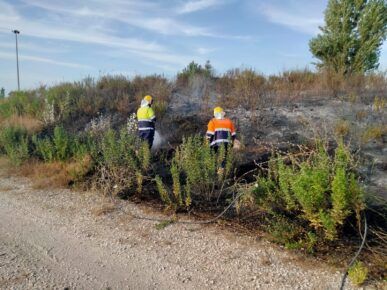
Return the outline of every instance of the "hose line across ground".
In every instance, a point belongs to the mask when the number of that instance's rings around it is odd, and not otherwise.
[[[235,203],[242,195],[244,193],[242,192],[240,193],[239,193],[223,211],[215,217],[211,219],[203,221],[183,221],[171,219],[166,219],[147,217],[141,216],[130,213],[131,216],[136,219],[153,221],[162,222],[167,222],[179,224],[209,224],[214,222],[221,218]]]
[[[340,290],[343,290],[344,288],[345,282],[348,275],[348,272],[355,262],[363,248],[365,244],[368,228],[366,216],[364,216],[364,232],[362,242],[358,250],[347,267],[345,272],[342,278],[341,287],[340,285]]]
[[[239,193],[232,201],[220,214],[213,218],[208,220],[202,221],[183,221],[170,219],[166,219],[147,217],[137,215],[130,213],[131,216],[136,219],[146,220],[153,221],[168,223],[185,224],[209,224],[214,222],[221,218],[235,203],[242,195],[244,193]],[[347,267],[342,279],[341,283],[340,290],[344,290],[344,288],[349,269],[351,268],[360,254],[365,244],[367,234],[368,230],[367,220],[364,215],[364,232],[362,242],[358,250]]]

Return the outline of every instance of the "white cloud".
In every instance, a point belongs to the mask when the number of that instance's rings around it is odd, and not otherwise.
[[[191,61],[193,56],[189,56],[178,54],[179,53],[174,54],[159,52],[135,51],[132,52],[132,54],[128,54],[125,50],[119,49],[112,51],[114,50],[108,51],[110,50],[101,51],[100,54],[114,59],[133,59],[133,57],[141,57],[139,59],[144,63],[148,64],[152,64],[154,66],[172,67],[177,68],[184,66]]]
[[[0,2],[1,20],[1,22],[5,22],[14,21],[18,20],[19,17],[14,7],[5,2],[1,1]]]
[[[92,28],[84,27],[85,28],[73,27],[67,27],[63,25],[44,23],[40,23],[26,19],[22,19],[18,21],[11,24],[13,25],[0,23],[0,31],[9,33],[7,27],[18,27],[22,34],[35,37],[49,39],[70,41],[83,43],[96,44],[111,47],[117,47],[137,50],[138,49],[150,51],[161,51],[165,48],[153,42],[148,42],[134,38],[120,37],[109,35]]]
[[[200,55],[204,55],[209,54],[217,50],[218,49],[212,48],[199,47],[198,49],[197,47],[197,51]]]
[[[206,27],[192,25],[179,21],[173,17],[177,15],[171,14],[166,7],[163,8],[154,3],[143,1],[123,1],[115,0],[107,2],[96,0],[92,0],[88,7],[77,1],[71,1],[64,4],[45,0],[35,0],[33,3],[26,1],[26,4],[32,6],[56,13],[64,17],[69,16],[81,19],[89,18],[91,21],[96,20],[100,23],[104,21],[114,21],[134,27],[165,35],[170,35],[196,37],[205,37],[220,38],[242,40],[249,40],[249,36],[228,35],[217,33]],[[186,3],[184,6],[179,8],[178,11],[188,9],[184,7],[199,9],[222,4],[220,0],[206,0],[204,1],[194,1]]]
[[[305,6],[299,5],[298,9],[284,5],[280,8],[278,5],[266,4],[260,4],[259,7],[259,12],[265,16],[270,22],[282,25],[297,31],[308,34],[313,35],[317,34],[319,30],[318,27],[324,24],[322,11],[320,15],[316,14],[321,11],[309,11]]]
[[[25,41],[24,38],[21,42],[19,37],[18,45],[19,51],[19,52],[26,51],[33,51],[43,53],[41,52],[54,54],[59,53],[69,52],[69,49],[63,46],[59,47],[57,45],[53,44],[52,44],[48,46],[47,43],[42,44],[38,44],[30,41]],[[15,49],[15,43],[13,38],[11,42],[10,43],[9,39],[5,40],[5,38],[0,38],[0,48],[4,48],[8,49],[8,51],[12,50],[13,52]]]
[[[197,0],[195,1],[188,1],[178,8],[177,11],[180,14],[186,14],[195,12],[206,9],[212,7],[217,6],[222,4],[222,2],[218,0]]]
[[[30,61],[43,63],[47,63],[49,64],[62,66],[74,68],[86,69],[90,69],[91,67],[86,65],[68,62],[60,61],[53,59],[36,56],[29,55],[19,54],[19,60],[22,61]],[[1,52],[0,50],[0,58],[2,59],[11,60],[15,60],[15,54],[10,53],[6,52]]]
[[[117,21],[132,26],[167,35],[205,36],[211,36],[215,37],[215,34],[209,32],[206,28],[182,23],[170,17],[161,17],[156,14],[160,8],[156,6],[150,6],[150,3],[140,3],[128,2],[128,3],[117,1],[116,5],[110,2],[105,2],[93,1],[97,4],[92,9],[77,2],[69,5],[68,3],[64,4],[59,3],[47,2],[44,0],[39,0],[27,4],[63,15],[70,15],[82,18],[87,17],[92,18],[96,18],[100,21],[101,19]]]

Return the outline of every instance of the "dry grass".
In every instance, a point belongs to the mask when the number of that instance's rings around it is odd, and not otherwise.
[[[387,126],[385,125],[371,125],[364,130],[361,136],[361,139],[363,143],[366,143],[370,141],[377,140],[382,140],[383,136],[383,135],[387,134]]]
[[[286,71],[278,75],[270,76],[268,80],[268,87],[272,94],[275,98],[277,102],[280,102],[292,100],[297,100],[308,94],[321,94],[321,91],[323,91],[323,82],[321,79],[321,75],[313,73],[307,69],[302,70]]]
[[[7,169],[6,170],[9,175],[15,175],[30,178],[33,184],[33,189],[56,188],[64,188],[69,186],[69,184],[82,180],[85,174],[89,171],[91,164],[91,157],[87,155],[84,158],[78,161],[71,161],[63,162],[55,161],[46,163],[38,160],[30,160],[19,167],[10,166],[7,159],[0,159],[0,166]]]
[[[387,92],[387,81],[386,74],[382,73],[377,73],[365,75],[360,75],[344,76],[341,74],[329,71],[313,72],[307,69],[301,70],[285,71],[277,75],[264,76],[250,69],[241,70],[235,69],[228,72],[216,79],[216,90],[220,97],[220,101],[230,108],[236,107],[242,104],[250,108],[261,104],[267,106],[285,104],[294,101],[298,101],[307,100],[311,98],[329,98],[344,97],[350,101],[356,102],[362,100],[369,101],[377,95],[385,95]],[[379,110],[384,108],[385,104],[379,97],[373,106]]]
[[[60,162],[56,162],[44,163],[36,161],[32,161],[24,164],[14,173],[20,176],[24,176],[30,178],[33,184],[33,188],[37,189],[52,188],[60,188],[67,187],[71,180],[71,178],[66,170],[65,164]]]
[[[43,127],[43,122],[33,117],[26,115],[20,116],[16,115],[12,115],[11,117],[1,121],[0,123],[0,127],[20,127],[25,128],[28,132],[29,133],[33,134],[39,132]]]
[[[266,94],[266,80],[264,76],[255,72],[251,69],[239,70],[240,69],[235,69],[229,71],[216,81],[216,89],[219,96],[219,101],[229,107],[239,107],[241,104],[248,109],[255,108],[263,104],[263,98]]]
[[[115,204],[111,203],[106,203],[99,206],[97,207],[91,210],[91,211],[93,215],[98,217],[115,211],[116,209],[116,208]]]
[[[56,161],[48,163],[32,160],[22,165],[18,168],[9,168],[8,172],[11,174],[30,178],[33,184],[33,189],[56,188],[62,188],[67,187],[72,182],[76,181],[73,172],[69,168],[73,169],[74,168],[78,169],[80,165],[74,165],[74,162],[65,163]]]
[[[137,104],[145,95],[151,95],[155,97],[155,102],[168,102],[170,96],[172,92],[172,85],[167,79],[162,76],[158,75],[151,76],[145,76],[147,77],[136,76],[131,82]]]
[[[349,122],[345,120],[341,120],[336,123],[334,130],[336,135],[339,136],[344,137],[348,135],[350,131],[350,124]]]
[[[13,190],[13,187],[5,185],[0,185],[0,192],[5,192]]]
[[[364,120],[367,116],[368,115],[367,111],[363,110],[359,110],[361,111],[356,112],[356,120],[360,121]]]
[[[71,177],[72,181],[79,181],[83,180],[85,175],[91,170],[92,164],[92,158],[91,156],[87,154],[80,159],[79,160],[67,162],[65,165],[65,170],[70,177]]]

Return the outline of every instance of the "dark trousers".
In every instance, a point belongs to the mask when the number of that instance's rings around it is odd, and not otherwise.
[[[151,148],[153,144],[154,138],[154,130],[139,130],[139,136],[142,140],[147,141],[148,145],[149,143],[149,148]]]
[[[223,161],[222,159],[221,167],[224,168],[225,168],[227,158],[229,143],[223,142],[225,143],[219,143],[211,147],[214,151],[217,155],[218,154],[218,150],[219,152],[221,146],[224,146],[225,150],[225,155]]]

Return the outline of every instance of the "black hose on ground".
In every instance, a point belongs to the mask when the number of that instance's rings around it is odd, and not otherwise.
[[[355,255],[352,259],[350,263],[347,267],[345,272],[342,278],[340,289],[341,290],[345,289],[344,288],[345,282],[348,275],[348,272],[355,262],[363,248],[365,244],[368,228],[366,216],[364,214],[364,232],[362,242],[358,250]]]
[[[168,219],[163,219],[148,217],[139,216],[134,214],[131,214],[132,217],[136,219],[153,221],[162,222],[172,222],[178,224],[209,224],[214,222],[222,217],[235,203],[242,195],[244,193],[239,193],[232,201],[220,214],[213,218],[208,220],[202,221],[181,221],[179,220],[175,221]]]

